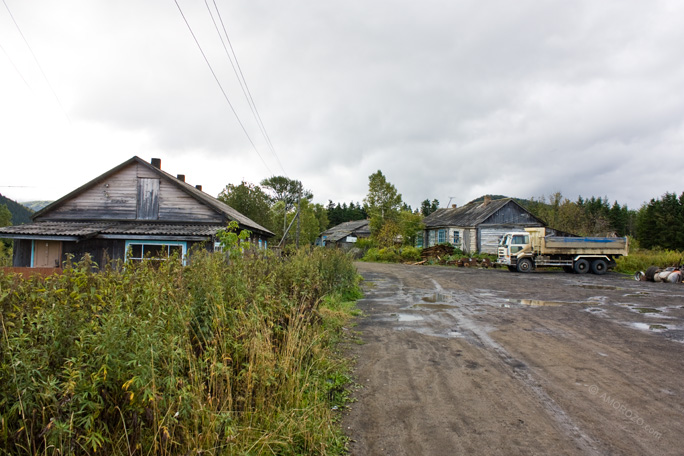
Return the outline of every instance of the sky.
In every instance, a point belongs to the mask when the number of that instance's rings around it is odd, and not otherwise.
[[[484,194],[539,198],[559,191],[570,200],[596,195],[635,209],[666,192],[684,192],[684,3],[679,0],[423,0],[229,1],[221,0],[59,0],[1,0],[0,15],[0,193],[16,201],[55,200],[132,157],[161,158],[162,168],[216,196],[228,184],[253,183],[277,174],[302,181],[317,203],[362,201],[368,191],[368,177],[379,169],[413,209],[426,199],[461,205]],[[229,60],[231,46],[264,129],[259,126]]]

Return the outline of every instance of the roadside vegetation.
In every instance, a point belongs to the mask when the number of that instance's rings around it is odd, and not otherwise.
[[[343,454],[345,441],[337,422],[337,410],[347,401],[348,367],[335,349],[359,295],[356,270],[348,256],[335,249],[315,249],[278,257],[264,253],[229,256],[196,251],[189,266],[182,267],[179,261],[149,261],[95,272],[88,261],[65,268],[62,275],[26,277],[0,273],[1,346],[0,355],[0,453],[35,455],[90,454],[121,455],[249,454],[260,455]]]

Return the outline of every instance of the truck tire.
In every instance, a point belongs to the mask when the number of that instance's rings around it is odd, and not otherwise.
[[[517,261],[517,271],[522,273],[526,273],[532,271],[533,267],[533,265],[532,261],[528,258],[524,258]]]
[[[583,274],[588,272],[590,268],[590,264],[588,260],[584,259],[580,259],[574,262],[574,271],[579,274]]]
[[[608,266],[606,261],[602,259],[595,259],[591,264],[591,272],[597,275],[602,275],[606,273],[608,269]]]

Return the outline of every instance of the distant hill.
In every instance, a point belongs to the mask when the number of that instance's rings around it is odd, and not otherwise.
[[[26,202],[20,203],[23,205],[27,207],[33,211],[36,212],[42,209],[53,202],[54,201],[28,201],[30,202]]]
[[[31,216],[34,212],[34,211],[15,201],[5,197],[0,194],[0,205],[6,205],[12,215],[12,225],[18,225],[31,222]]]

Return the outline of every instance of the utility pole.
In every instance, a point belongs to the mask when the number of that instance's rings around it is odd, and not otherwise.
[[[297,215],[296,213],[297,221],[296,243],[296,248],[299,249],[300,230],[301,228],[300,214],[301,192],[301,188],[298,194],[297,205]]]

